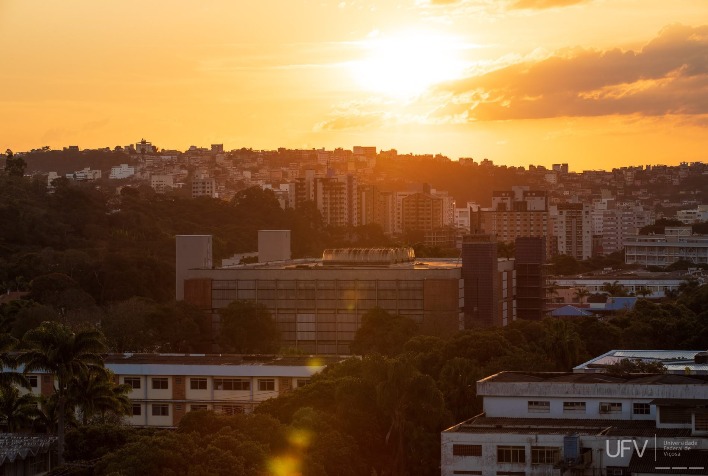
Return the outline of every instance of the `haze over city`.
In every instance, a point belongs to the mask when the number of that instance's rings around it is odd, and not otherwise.
[[[0,4],[0,50],[5,61],[1,83],[3,147],[19,150],[76,143],[87,148],[123,144],[148,135],[157,146],[183,149],[194,143],[224,143],[227,148],[328,148],[364,143],[416,153],[442,153],[451,157],[489,158],[499,164],[518,165],[572,162],[576,170],[659,163],[668,164],[705,159],[708,73],[708,3],[698,0],[665,1],[641,0],[376,1],[154,2],[25,1],[9,0]]]

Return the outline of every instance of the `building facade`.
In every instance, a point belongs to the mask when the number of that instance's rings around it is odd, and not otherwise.
[[[630,264],[639,264],[643,266],[668,266],[680,260],[689,261],[696,264],[708,264],[708,235],[693,235],[690,227],[666,227],[664,235],[640,235],[626,240],[624,244],[625,250],[625,263]]]
[[[455,260],[415,260],[412,250],[386,248],[326,250],[322,260],[295,260],[212,269],[199,265],[210,253],[210,240],[203,237],[177,236],[177,296],[199,307],[212,317],[213,329],[218,329],[219,310],[235,300],[248,300],[264,305],[271,313],[281,336],[281,344],[307,353],[330,354],[347,354],[363,314],[376,307],[412,319],[420,325],[423,332],[445,335],[458,331],[461,326],[463,294],[460,263]],[[181,252],[192,254],[194,258],[180,257]]]
[[[173,428],[177,426],[184,415],[190,411],[209,410],[225,414],[250,413],[260,403],[306,385],[312,376],[324,369],[325,365],[337,360],[319,358],[315,361],[305,356],[290,357],[192,354],[107,354],[104,359],[105,367],[113,373],[116,383],[129,385],[132,389],[128,396],[131,402],[131,411],[126,418],[128,424],[135,426]],[[53,393],[54,384],[50,373],[27,373],[33,394],[48,396]]]
[[[502,475],[529,475],[627,476],[638,474],[708,474],[708,414],[706,410],[708,399],[708,376],[651,375],[641,374],[619,377],[602,374],[502,372],[477,382],[477,394],[483,398],[484,413],[444,431],[441,437],[441,472],[442,476],[463,475],[497,476]],[[666,449],[681,447],[671,452]]]

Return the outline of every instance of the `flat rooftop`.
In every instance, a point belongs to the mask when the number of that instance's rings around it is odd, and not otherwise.
[[[487,434],[494,433],[544,435],[566,435],[570,434],[604,436],[663,437],[691,437],[691,429],[657,428],[654,420],[617,420],[583,419],[539,418],[521,418],[489,417],[481,414],[445,430],[448,433],[464,433]]]
[[[260,355],[224,354],[160,354],[138,353],[125,353],[123,354],[107,354],[104,359],[105,364],[165,365],[197,365],[220,366],[310,366],[321,367],[339,362],[347,358],[336,356],[294,356]]]
[[[625,359],[640,360],[644,362],[658,362],[663,364],[666,368],[668,373],[679,374],[686,374],[688,370],[692,374],[708,374],[708,364],[696,363],[694,359],[697,354],[703,352],[702,350],[612,350],[575,367],[572,372],[583,373],[602,372],[608,366]]]
[[[354,270],[365,269],[454,269],[461,268],[462,264],[461,258],[418,258],[411,262],[405,262],[381,265],[369,264],[334,264],[324,265],[321,258],[308,258],[283,261],[279,261],[264,263],[255,263],[245,264],[216,268],[216,270],[236,270],[261,269],[302,270],[323,270],[352,269]]]
[[[504,371],[485,378],[479,381],[486,383],[529,383],[533,382],[587,384],[614,384],[623,385],[627,384],[658,385],[708,385],[708,375],[692,375],[688,376],[672,374],[633,374],[622,377],[614,376],[603,373],[544,372],[524,372]]]

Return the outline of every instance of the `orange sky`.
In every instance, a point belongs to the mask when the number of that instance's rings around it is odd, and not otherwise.
[[[404,153],[444,153],[452,158],[471,157],[512,165],[570,163],[572,170],[610,168],[614,166],[706,160],[708,148],[708,2],[704,0],[341,0],[186,1],[182,0],[0,0],[0,149],[26,150],[47,145],[56,148],[72,144],[85,148],[124,145],[144,137],[160,147],[181,149],[223,142],[226,148],[325,148],[371,145]]]

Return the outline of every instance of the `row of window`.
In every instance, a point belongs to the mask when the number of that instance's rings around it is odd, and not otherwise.
[[[531,446],[531,464],[554,464],[560,460],[560,447]],[[526,452],[524,446],[497,446],[497,463],[526,463]],[[458,444],[453,444],[453,456],[478,457],[482,456],[482,445]]]
[[[235,390],[250,391],[251,387],[251,383],[250,379],[229,378],[214,378],[214,390]],[[164,390],[169,389],[169,377],[153,377],[151,380],[151,388],[155,390]],[[207,378],[198,378],[190,378],[190,390],[207,390]],[[275,391],[275,379],[258,379],[258,391]],[[134,389],[141,389],[142,377],[124,377],[124,383]],[[306,384],[309,379],[298,379],[297,383],[298,387]]]
[[[218,405],[214,407],[216,411],[229,415],[244,413],[244,409],[243,406],[237,405]],[[169,404],[160,404],[151,404],[151,416],[169,416]],[[189,404],[189,412],[200,411],[206,411],[209,407],[205,404]],[[132,416],[142,416],[142,404],[132,404]],[[182,410],[183,408],[181,404],[175,404],[175,410]]]
[[[620,402],[599,402],[599,413],[603,414],[622,413],[623,404]],[[528,401],[528,413],[550,413],[550,401]],[[563,402],[563,413],[586,413],[586,402]],[[650,415],[650,403],[633,403],[632,412],[635,415]]]

